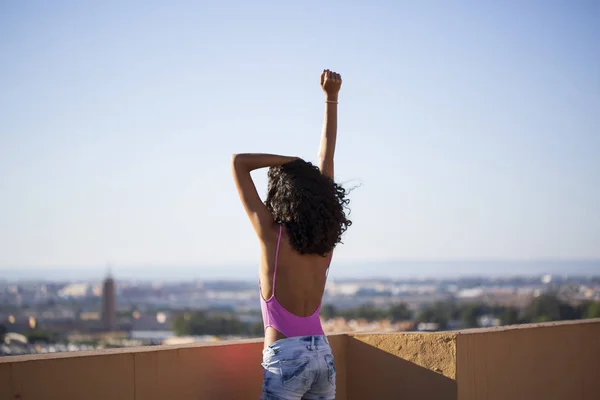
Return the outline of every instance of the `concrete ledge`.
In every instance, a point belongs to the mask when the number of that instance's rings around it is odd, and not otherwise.
[[[417,398],[443,400],[500,400],[561,399],[586,400],[596,399],[600,390],[597,363],[600,358],[600,319],[595,319],[448,332],[379,334],[375,333],[350,333],[329,336],[337,367],[338,400]],[[165,346],[157,346],[72,353],[61,353],[0,358],[0,400],[28,399],[93,400],[108,399],[125,400],[250,399],[259,397],[262,380],[261,357],[262,339]]]
[[[547,399],[590,400],[597,399],[600,392],[600,374],[597,364],[600,359],[600,318],[591,320],[558,322],[464,331],[457,334],[457,380],[458,398],[462,400],[505,400]]]
[[[350,399],[417,399],[456,400],[457,394],[455,377],[456,371],[456,333],[399,333],[397,334],[366,334],[350,335],[347,348],[348,370],[346,385]]]
[[[41,360],[47,360],[78,357],[103,356],[119,354],[141,353],[148,352],[164,351],[203,347],[225,346],[258,343],[263,343],[263,339],[258,338],[246,339],[225,341],[205,342],[194,343],[175,345],[167,345],[147,346],[120,348],[115,348],[87,351],[67,352],[40,354],[25,355],[0,357],[0,364]]]
[[[4,357],[0,358],[0,400],[28,399],[95,400],[105,399],[142,400],[185,399],[234,399],[259,398],[262,384],[262,373],[261,362],[263,343],[261,339],[166,346],[155,346],[82,352]],[[337,362],[340,382],[345,382],[345,335],[331,335],[329,339]],[[339,394],[345,398],[345,390],[341,389]]]
[[[528,330],[539,328],[548,328],[557,326],[582,325],[592,325],[600,323],[600,318],[593,319],[573,320],[539,323],[534,323],[513,325],[485,328],[478,328],[450,331],[457,334],[477,334],[508,331],[525,329]]]

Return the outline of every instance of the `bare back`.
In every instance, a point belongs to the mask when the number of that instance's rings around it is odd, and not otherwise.
[[[302,255],[296,252],[290,244],[287,234],[283,231],[279,248],[277,275],[275,289],[275,298],[289,312],[300,317],[306,317],[312,315],[321,304],[327,277],[327,270],[331,260],[331,256],[323,257],[319,255]],[[261,260],[259,273],[261,285],[261,294],[264,299],[269,299],[273,292],[273,277],[277,240],[268,240],[261,243]],[[277,340],[285,338],[283,334],[272,327],[267,327],[265,331],[265,347]],[[278,227],[273,226],[273,237],[277,239]]]

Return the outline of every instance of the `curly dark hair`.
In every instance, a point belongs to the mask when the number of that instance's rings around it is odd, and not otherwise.
[[[292,247],[301,254],[317,254],[323,256],[332,251],[337,244],[341,242],[341,236],[352,223],[347,217],[346,209],[349,213],[347,191],[329,177],[322,174],[318,167],[309,162],[299,159],[277,167],[271,167],[268,172],[268,190],[266,205],[276,222],[285,226]]]

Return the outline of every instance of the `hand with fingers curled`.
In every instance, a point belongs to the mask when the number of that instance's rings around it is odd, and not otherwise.
[[[335,72],[328,69],[325,69],[322,73],[320,79],[320,83],[323,90],[328,99],[332,100],[336,100],[341,87],[342,81],[341,75]]]

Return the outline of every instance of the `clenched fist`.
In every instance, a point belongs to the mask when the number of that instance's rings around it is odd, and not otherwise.
[[[322,72],[320,79],[320,83],[323,90],[328,98],[337,99],[338,93],[340,90],[342,82],[342,79],[340,74],[327,69]]]

